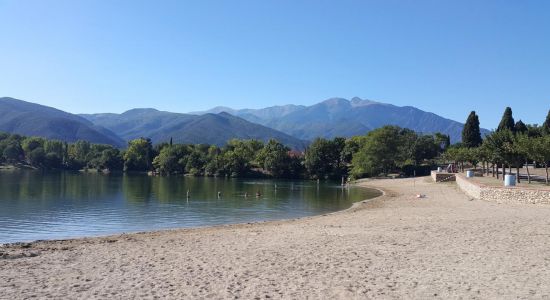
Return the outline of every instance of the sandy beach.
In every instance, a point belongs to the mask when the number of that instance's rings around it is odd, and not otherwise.
[[[537,299],[550,297],[550,207],[541,205],[508,205],[472,200],[462,193],[452,183],[438,184],[429,182],[428,178],[365,181],[361,185],[382,188],[386,195],[337,213],[295,220],[111,236],[60,241],[38,242],[26,245],[0,247],[0,299],[50,298],[63,299],[122,299],[143,298],[194,299],[198,298],[221,299],[327,299],[401,298],[412,299],[434,298],[439,299]],[[425,198],[417,199],[415,194],[426,194]]]

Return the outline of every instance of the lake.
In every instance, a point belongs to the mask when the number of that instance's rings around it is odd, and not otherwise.
[[[0,243],[6,243],[44,239],[60,239],[175,228],[184,228],[294,218],[322,214],[348,208],[354,202],[379,196],[380,191],[357,187],[343,188],[337,183],[325,181],[302,181],[214,178],[173,176],[169,177],[153,177],[137,174],[119,174],[111,175],[69,172],[13,171],[1,171],[0,176]],[[191,195],[187,199],[188,189]]]

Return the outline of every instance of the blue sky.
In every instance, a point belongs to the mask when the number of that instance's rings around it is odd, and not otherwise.
[[[168,111],[187,112],[223,105],[238,108],[255,108],[292,103],[309,105],[331,97],[361,97],[402,106],[410,105],[463,122],[471,110],[478,111],[482,127],[496,128],[505,106],[512,106],[515,118],[530,123],[542,123],[550,107],[550,1],[420,1],[321,1],[266,1],[166,1],[101,1],[97,0],[51,1],[0,0],[0,96],[9,96],[58,108],[75,113],[120,112],[137,107],[152,107]]]

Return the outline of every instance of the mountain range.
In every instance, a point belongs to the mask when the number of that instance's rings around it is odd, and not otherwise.
[[[12,98],[0,98],[0,130],[30,136],[39,136],[71,142],[81,139],[96,143],[110,144],[119,147],[124,147],[129,140],[141,137],[150,137],[154,143],[166,142],[172,139],[177,143],[195,143],[223,145],[231,138],[268,140],[274,138],[294,149],[304,149],[308,142],[317,137],[332,138],[338,136],[347,137],[365,134],[369,131],[387,125],[395,125],[423,133],[441,132],[450,135],[452,143],[460,141],[463,124],[411,106],[399,106],[356,98],[349,100],[341,98],[332,98],[310,106],[298,105],[276,106],[258,109],[234,109],[226,107],[217,107],[204,112],[181,113],[167,112],[149,108],[132,109],[121,114],[105,113],[76,115],[53,108]],[[487,134],[488,130],[482,129],[482,134]]]
[[[307,142],[281,132],[243,119],[224,112],[216,113],[208,113],[197,115],[168,112],[147,108],[145,109],[133,109],[120,114],[105,113],[99,114],[85,114],[79,115],[95,124],[106,128],[116,133],[125,140],[130,140],[141,137],[149,137],[154,143],[167,142],[172,138],[174,143],[211,144],[221,146],[229,140],[234,138],[243,139],[255,139],[266,141],[273,138],[294,149],[305,149]]]
[[[453,143],[460,141],[463,124],[411,106],[399,106],[368,100],[364,100],[356,97],[350,100],[339,98],[332,98],[310,106],[294,105],[275,106],[259,109],[243,109],[237,110],[225,107],[217,107],[204,112],[192,112],[196,114],[226,112],[255,123],[279,130],[295,137],[306,140],[311,140],[318,137],[332,138],[338,136],[348,137],[358,135],[362,135],[371,130],[387,125],[394,125],[413,130],[420,133],[430,133],[441,132],[449,135]],[[488,130],[482,128],[482,134],[488,134]]]
[[[72,114],[53,108],[8,97],[4,97],[0,99],[0,131],[19,134],[27,136],[37,136],[70,142],[74,142],[78,140],[87,140],[94,143],[108,144],[120,147],[126,146],[126,141],[104,127],[98,126],[87,120],[77,115]]]

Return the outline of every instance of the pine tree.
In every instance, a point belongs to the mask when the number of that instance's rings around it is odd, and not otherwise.
[[[482,141],[479,124],[479,119],[474,110],[469,115],[464,126],[462,133],[462,142],[467,148],[477,147],[481,145]]]
[[[550,134],[550,109],[549,111],[546,118],[545,122],[543,123],[542,130],[544,134]]]
[[[527,133],[528,129],[528,127],[520,120],[517,122],[516,122],[514,127],[515,131],[515,132],[520,133]]]
[[[515,126],[515,122],[512,114],[512,110],[510,107],[506,107],[500,123],[498,126],[497,131],[500,131],[508,129],[509,130],[514,131]]]

